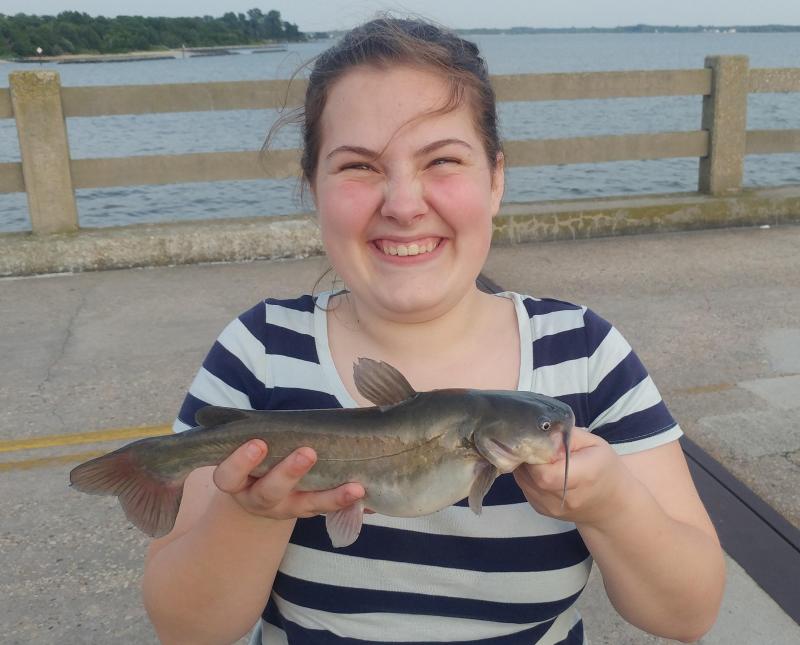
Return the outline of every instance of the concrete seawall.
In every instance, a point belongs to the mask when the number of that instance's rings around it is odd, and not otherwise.
[[[319,230],[312,214],[290,217],[265,217],[248,219],[208,220],[164,224],[85,229],[73,233],[44,235],[18,233],[0,234],[0,276],[25,275],[213,262],[306,257],[323,253]],[[800,185],[777,188],[744,190],[735,196],[719,197],[696,193],[509,204],[504,205],[494,223],[494,244],[593,238],[621,235],[744,226],[773,225],[800,222]]]

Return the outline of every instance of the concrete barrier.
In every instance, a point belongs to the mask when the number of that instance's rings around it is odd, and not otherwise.
[[[206,220],[168,224],[122,226],[99,229],[83,229],[78,233],[41,236],[21,233],[0,235],[0,276],[86,271],[135,267],[304,257],[323,253],[318,226],[312,214],[290,217],[270,217],[224,220]],[[506,204],[494,221],[493,244],[580,239],[606,236],[740,226],[774,225],[800,223],[800,185],[780,188],[743,190],[739,195],[717,197],[699,194],[675,194],[654,196]]]
[[[21,163],[0,163],[0,193],[26,191],[33,233],[0,234],[0,276],[186,263],[304,256],[322,251],[312,215],[234,220],[207,220],[170,224],[124,226],[107,229],[80,229],[73,190],[84,188],[297,176],[299,150],[273,150],[260,157],[255,151],[79,159],[70,159],[65,119],[99,115],[266,108],[297,105],[303,100],[304,81],[267,81],[107,87],[61,87],[55,71],[12,72],[9,90],[0,89],[0,118],[15,118],[21,144]],[[703,69],[509,75],[492,77],[499,101],[539,101],[654,96],[703,96],[702,128],[685,132],[667,132],[505,142],[508,167],[687,157],[699,158],[698,193],[554,202],[513,203],[505,205],[495,222],[494,242],[506,243],[798,221],[798,187],[742,190],[743,163],[746,154],[800,152],[800,130],[746,130],[747,96],[752,92],[800,92],[800,69],[750,69],[746,56],[708,56]]]

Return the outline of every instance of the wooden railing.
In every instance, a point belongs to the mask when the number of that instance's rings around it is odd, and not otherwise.
[[[226,152],[108,158],[70,159],[64,118],[110,115],[274,108],[301,104],[305,89],[304,81],[274,81],[93,87],[62,87],[55,71],[12,72],[9,89],[0,89],[0,118],[16,118],[22,162],[0,163],[0,193],[26,192],[33,233],[52,233],[78,230],[78,220],[74,189],[132,185],[296,177],[299,173],[299,150],[288,150]],[[744,155],[800,152],[800,130],[746,130],[747,96],[754,92],[800,92],[800,68],[750,69],[746,56],[707,57],[704,69],[509,75],[492,77],[498,101],[540,101],[698,95],[703,97],[702,123],[697,131],[504,141],[508,166],[532,166],[688,157],[701,158],[697,190],[712,195],[734,194],[741,190]]]

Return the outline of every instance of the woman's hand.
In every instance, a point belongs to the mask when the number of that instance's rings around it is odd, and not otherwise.
[[[599,523],[624,505],[626,485],[631,485],[632,476],[620,458],[605,440],[581,428],[574,428],[571,435],[569,468],[566,497],[562,503],[565,463],[563,458],[553,463],[537,465],[523,464],[514,471],[514,477],[530,504],[541,514],[577,523]]]
[[[251,472],[261,463],[268,453],[268,446],[263,440],[252,440],[240,447],[214,469],[213,482],[219,490],[231,496],[244,510],[253,515],[280,520],[311,516],[337,511],[349,506],[365,495],[363,485],[356,483],[347,483],[331,490],[304,492],[294,490],[300,480],[313,466],[316,461],[316,452],[307,446],[297,449],[259,478],[251,477]]]

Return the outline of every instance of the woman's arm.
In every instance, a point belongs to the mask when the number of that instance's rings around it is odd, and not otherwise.
[[[297,517],[307,517],[344,508],[365,494],[360,484],[347,484],[328,491],[301,493],[293,490],[302,476],[313,466],[316,456],[310,448],[298,449],[258,480],[248,475],[267,455],[265,442],[253,441],[241,447],[219,466],[198,469],[189,476],[174,529],[166,536],[152,542],[147,553],[143,585],[145,606],[162,643],[231,643],[247,633],[257,621],[267,602],[276,573],[285,551]]]
[[[632,624],[653,634],[689,642],[698,639],[714,624],[721,602],[725,577],[723,556],[715,531],[694,487],[678,441],[620,458],[601,437],[576,429],[573,435],[568,493],[562,510],[560,493],[563,485],[563,462],[541,466],[524,466],[517,469],[515,476],[530,503],[541,513],[575,523],[600,569],[609,598],[619,613]]]

